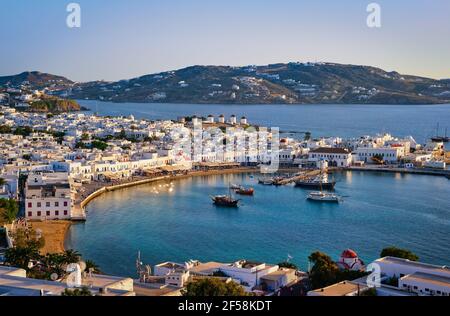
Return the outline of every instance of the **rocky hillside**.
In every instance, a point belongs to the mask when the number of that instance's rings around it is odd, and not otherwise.
[[[50,97],[46,96],[37,101],[31,102],[27,111],[35,112],[52,113],[61,113],[79,111],[83,109],[76,101],[63,99],[56,97]]]
[[[40,72],[36,71],[30,72],[24,72],[20,74],[16,75],[0,77],[0,86],[6,86],[17,87],[22,86],[29,87],[34,89],[39,90],[46,88],[57,88],[62,89],[73,86],[74,82],[64,77]]]
[[[396,72],[387,72],[378,68],[366,66],[347,65],[331,63],[289,63],[263,66],[232,67],[224,66],[195,66],[173,71],[147,75],[141,77],[115,82],[98,81],[85,83],[74,83],[67,79],[48,78],[50,83],[58,79],[63,87],[54,91],[58,95],[75,99],[89,99],[119,102],[199,103],[214,104],[259,104],[296,103],[315,104],[324,103],[359,104],[425,104],[450,103],[450,80],[437,80],[400,74]],[[41,80],[34,81],[45,86],[45,77],[41,75]],[[9,77],[9,81],[23,79]],[[6,79],[0,77],[0,85]],[[30,72],[27,78],[33,77]]]

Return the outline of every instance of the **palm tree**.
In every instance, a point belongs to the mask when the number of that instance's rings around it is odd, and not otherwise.
[[[81,258],[81,254],[78,252],[74,250],[68,249],[70,250],[66,250],[63,254],[65,261],[68,264],[73,263],[77,263],[79,262]]]
[[[89,271],[91,268],[93,273],[101,273],[99,266],[93,261],[91,260],[87,260],[85,261],[86,267],[86,271]]]

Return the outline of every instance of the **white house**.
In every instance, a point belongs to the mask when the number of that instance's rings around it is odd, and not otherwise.
[[[328,161],[328,166],[333,167],[349,167],[352,163],[352,157],[351,153],[347,150],[342,148],[336,148],[320,147],[309,151],[308,156],[308,160],[311,162],[316,162],[316,164],[321,161]]]
[[[381,147],[380,148],[374,147],[359,147],[353,152],[356,161],[362,161],[366,163],[372,163],[374,162],[373,158],[381,157],[384,162],[392,164],[397,163],[401,158],[405,157],[405,147],[399,147]]]
[[[399,279],[399,289],[405,291],[418,294],[418,295],[435,296],[450,296],[450,268],[446,266],[440,266],[417,262],[412,261],[405,259],[390,257],[386,257],[375,260],[374,264],[378,265],[382,276]]]
[[[27,219],[34,220],[51,220],[62,219],[66,220],[70,219],[73,205],[73,198],[71,192],[71,187],[68,178],[68,174],[64,173],[58,174],[34,174],[30,175],[26,183],[25,196],[25,215]]]
[[[269,265],[264,263],[254,262],[243,260],[241,260],[231,264],[226,264],[220,267],[219,270],[228,276],[234,279],[239,280],[241,284],[247,291],[251,291],[254,287],[261,284],[261,278],[271,273],[275,272],[279,270],[279,265]]]

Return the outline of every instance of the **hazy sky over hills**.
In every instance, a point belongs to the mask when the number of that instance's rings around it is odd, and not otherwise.
[[[378,29],[368,28],[366,24],[366,5],[374,1],[354,0],[327,1],[291,0],[64,0],[0,0],[0,75],[14,74],[27,70],[37,70],[66,76],[71,79],[82,81],[102,79],[116,80],[193,65],[234,65],[263,64],[294,61],[324,61],[370,65],[409,74],[438,78],[450,78],[450,0],[391,0],[377,1],[382,7],[382,27]],[[71,2],[78,2],[81,6],[82,28],[69,29],[66,25],[66,6]]]

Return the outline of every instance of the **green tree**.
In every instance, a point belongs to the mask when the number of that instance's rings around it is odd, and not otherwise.
[[[17,248],[34,248],[38,249],[38,250],[43,248],[45,244],[45,240],[43,236],[38,235],[33,229],[16,229],[12,234],[11,238],[12,237],[14,241],[14,247]]]
[[[31,261],[40,259],[39,248],[34,245],[30,245],[25,247],[20,247],[8,248],[5,253],[5,263],[10,266],[25,269],[26,271],[30,271],[30,268],[28,266]]]
[[[62,296],[93,296],[92,292],[86,287],[82,287],[81,289],[77,288],[72,290],[70,289],[65,289],[64,292],[61,293]]]
[[[314,252],[309,256],[309,260],[313,265],[309,275],[312,287],[314,289],[322,288],[342,281],[349,280],[354,280],[362,277],[369,274],[364,271],[340,270],[337,264],[327,255],[321,252]]]
[[[418,261],[419,257],[410,251],[392,246],[393,247],[384,248],[381,252],[380,257],[389,257],[387,256],[407,259],[413,261]]]
[[[6,125],[0,125],[0,134],[11,134],[12,130],[10,126]]]
[[[91,268],[92,270],[92,272],[97,274],[101,273],[100,267],[93,261],[91,260],[86,260],[85,262],[86,266],[86,270],[88,273]]]
[[[14,135],[20,135],[25,137],[30,136],[33,131],[33,129],[31,127],[27,126],[23,127],[19,126],[14,131]]]
[[[6,181],[4,178],[0,178],[0,186],[6,185],[7,182]]]
[[[32,160],[32,156],[29,154],[25,154],[21,157],[25,160],[30,161]]]
[[[309,260],[313,265],[310,272],[310,278],[311,284],[314,289],[322,288],[337,282],[337,276],[339,272],[339,268],[335,262],[327,255],[321,252],[314,252],[309,256]]]
[[[287,268],[291,269],[298,270],[298,268],[296,264],[289,262],[285,261],[285,262],[278,263],[278,266],[282,268]]]
[[[187,287],[182,292],[183,296],[192,297],[202,297],[225,296],[247,296],[247,294],[244,290],[242,286],[233,281],[229,282],[226,282],[223,280],[215,278],[206,278],[198,281],[188,283]]]
[[[95,140],[95,141],[92,142],[92,147],[95,148],[96,148],[102,151],[106,150],[108,146],[107,143],[100,141]]]
[[[18,204],[15,200],[9,199],[0,199],[0,215],[2,220],[8,224],[11,224],[16,219],[19,212],[19,208]]]
[[[66,264],[74,263],[78,263],[81,259],[81,254],[74,250],[70,249],[65,251],[64,250],[63,256]]]
[[[75,148],[78,149],[85,149],[87,148],[84,142],[79,141],[79,142],[76,143]]]

